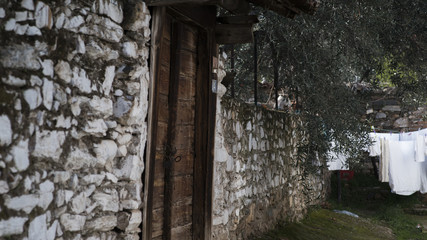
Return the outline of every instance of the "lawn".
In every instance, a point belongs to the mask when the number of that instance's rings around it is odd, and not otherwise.
[[[380,183],[372,175],[356,173],[354,179],[347,181],[342,181],[342,200],[339,204],[336,197],[337,195],[337,181],[333,174],[331,186],[332,190],[330,198],[323,207],[313,207],[305,219],[299,223],[289,223],[280,225],[274,230],[252,239],[260,240],[295,240],[300,239],[304,240],[341,239],[400,239],[404,240],[415,239],[420,240],[427,239],[427,215],[415,215],[411,210],[417,207],[423,206],[422,195],[418,193],[408,196],[401,196],[391,193],[388,183]],[[335,212],[332,210],[347,210],[360,216],[358,218]],[[422,228],[417,228],[418,224]]]

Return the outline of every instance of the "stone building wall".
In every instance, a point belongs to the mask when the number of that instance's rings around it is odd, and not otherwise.
[[[43,240],[64,239],[138,239],[142,219],[141,206],[142,173],[144,168],[143,159],[147,127],[146,120],[149,73],[147,61],[149,53],[148,42],[150,38],[150,13],[142,1],[103,0],[73,1],[0,0],[0,239],[39,239]]]
[[[217,107],[217,113],[214,172],[213,233],[213,239],[244,239],[249,236],[274,228],[280,221],[297,221],[303,217],[309,205],[321,203],[327,195],[329,183],[327,173],[323,174],[304,176],[304,170],[298,162],[296,156],[298,143],[303,140],[304,134],[298,130],[298,125],[303,124],[298,117],[259,108],[227,98],[221,98],[225,91],[224,87],[220,84]]]

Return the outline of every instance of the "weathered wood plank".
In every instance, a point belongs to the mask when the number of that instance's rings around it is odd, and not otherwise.
[[[180,125],[186,125],[186,126],[190,125],[194,126],[195,108],[195,104],[193,99],[193,101],[183,100],[178,100],[178,104],[177,109],[179,113],[177,117],[177,123]],[[192,130],[194,131],[194,127]]]
[[[175,228],[172,229],[172,239],[190,239],[194,239],[192,236],[192,224],[190,224],[183,226],[179,226]]]

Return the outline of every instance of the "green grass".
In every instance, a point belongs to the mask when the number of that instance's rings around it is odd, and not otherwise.
[[[427,216],[418,216],[405,213],[404,209],[413,207],[416,204],[422,204],[420,194],[414,194],[410,196],[402,196],[391,193],[388,183],[380,183],[374,177],[369,175],[356,173],[354,178],[347,182],[342,182],[342,199],[341,203],[337,203],[336,196],[337,183],[336,177],[332,176],[331,191],[331,197],[327,203],[328,209],[322,209],[318,207],[311,209],[305,219],[299,223],[290,223],[279,226],[274,230],[252,239],[261,240],[300,240],[346,239],[350,240],[355,239],[393,239],[404,240],[415,239],[420,240],[427,239],[427,233],[423,233],[415,227],[420,223],[426,225],[427,223]],[[346,210],[358,214],[361,218],[356,218],[342,214],[336,213],[332,211],[333,209]]]

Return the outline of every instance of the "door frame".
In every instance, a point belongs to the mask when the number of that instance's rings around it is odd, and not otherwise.
[[[216,109],[216,93],[213,93],[211,89],[213,78],[213,58],[218,56],[218,52],[214,34],[216,15],[216,10],[215,6],[205,6],[197,5],[185,6],[179,5],[168,7],[153,7],[152,30],[150,56],[150,72],[149,95],[148,124],[147,144],[145,160],[145,169],[143,177],[144,181],[142,239],[147,240],[152,240],[152,230],[155,160],[157,133],[158,111],[159,107],[158,100],[158,80],[160,69],[160,54],[162,50],[162,36],[164,24],[164,20],[167,13],[183,23],[195,25],[204,31],[206,36],[205,43],[198,41],[198,46],[206,46],[206,51],[202,51],[203,57],[198,52],[198,59],[203,62],[198,65],[196,89],[195,146],[195,158],[200,159],[204,159],[204,161],[195,161],[194,172],[194,179],[201,179],[204,181],[193,181],[193,239],[211,239],[212,218],[213,184],[213,174],[215,123]]]

